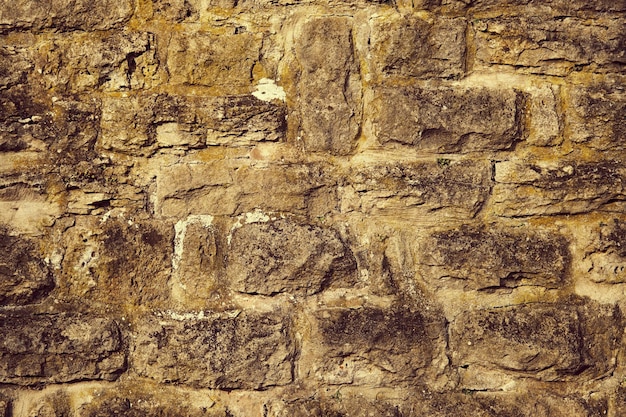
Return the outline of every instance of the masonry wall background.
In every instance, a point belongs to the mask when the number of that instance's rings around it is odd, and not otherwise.
[[[624,0],[399,0],[395,2],[315,0],[0,0],[0,416],[76,417],[99,416],[626,416],[625,338],[626,278],[626,33]]]

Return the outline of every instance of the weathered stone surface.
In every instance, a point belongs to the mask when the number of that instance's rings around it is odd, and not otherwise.
[[[591,24],[584,20],[572,17],[557,17],[550,19],[536,15],[479,19],[473,22],[476,42],[476,61],[481,68],[493,65],[508,65],[525,72],[553,75],[566,75],[574,71],[587,67],[602,71],[621,71],[626,61],[624,22],[620,19],[597,19]]]
[[[609,84],[586,87],[574,87],[570,92],[571,99],[569,104],[571,111],[567,113],[566,124],[570,139],[577,143],[582,143],[599,150],[624,150],[626,141],[626,93],[623,88],[617,87]]]
[[[0,86],[3,90],[17,84],[24,84],[30,70],[34,67],[34,63],[32,61],[32,53],[27,49],[23,47],[8,45],[0,46]]]
[[[625,188],[626,170],[618,160],[602,162],[585,162],[563,161],[555,163],[531,163],[519,161],[503,161],[495,164],[495,183],[492,203],[496,214],[502,216],[525,216],[547,214],[562,214],[586,212],[597,209],[610,202],[626,200],[626,192]]]
[[[452,364],[461,367],[465,373],[471,374],[473,367],[499,369],[504,372],[521,372],[530,377],[549,381],[580,377],[592,377],[603,374],[615,367],[615,357],[622,326],[620,313],[611,306],[599,306],[592,303],[578,304],[528,304],[495,309],[469,311],[458,316],[450,325],[450,344]]]
[[[112,97],[103,102],[102,133],[101,144],[103,148],[125,153],[138,154],[150,153],[159,148],[179,148],[186,149],[203,147],[207,145],[246,145],[262,141],[277,141],[283,139],[286,131],[286,110],[284,106],[275,102],[262,101],[251,95],[231,96],[222,97],[200,96],[189,97],[185,96],[163,94],[163,95],[145,95],[123,98]]]
[[[99,89],[114,91],[151,87],[158,64],[155,54],[155,39],[153,34],[145,32],[114,32],[106,35],[82,34],[70,34],[42,44],[37,51],[37,69],[42,75],[47,85],[72,92]],[[90,54],[84,54],[87,49]]]
[[[171,224],[148,221],[129,221],[123,217],[104,219],[86,217],[77,219],[76,225],[68,230],[64,235],[65,253],[62,264],[62,274],[63,288],[72,296],[90,299],[95,302],[115,305],[152,303],[156,305],[163,303],[167,296],[167,284],[172,266],[173,228]]]
[[[297,80],[297,98],[294,109],[300,120],[300,137],[307,151],[326,151],[342,155],[349,154],[355,147],[360,128],[361,108],[361,87],[358,63],[354,53],[352,34],[352,20],[346,17],[330,16],[309,17],[300,27],[295,42],[295,57],[300,67]]]
[[[609,223],[600,223],[598,227],[593,229],[595,235],[593,241],[585,250],[584,260],[588,263],[588,278],[595,282],[618,283],[626,283],[626,224],[618,218]]]
[[[526,143],[537,146],[554,146],[559,144],[563,141],[560,136],[562,131],[562,123],[561,118],[557,109],[559,101],[559,88],[554,86],[530,89],[529,107],[530,119],[528,123],[528,134],[526,138]]]
[[[445,281],[451,279],[466,288],[481,289],[496,287],[510,288],[519,286],[534,285],[550,288],[556,288],[566,285],[569,266],[571,259],[567,242],[563,237],[549,233],[515,229],[507,229],[495,226],[487,227],[474,227],[465,225],[458,229],[435,232],[420,245],[422,272],[436,286],[445,285]]]
[[[338,280],[354,281],[356,277],[356,262],[350,250],[335,231],[308,224],[301,224],[291,219],[269,219],[265,222],[256,222],[243,225],[233,231],[227,255],[227,265],[226,272],[232,288],[240,292],[270,295],[283,292],[305,294],[310,295],[318,292]]]
[[[522,138],[521,117],[523,94],[511,89],[430,87],[426,88],[412,87],[383,87],[376,90],[372,107],[372,121],[375,135],[381,144],[394,143],[410,145],[421,151],[448,153],[455,152],[468,152],[480,150],[502,150],[511,148],[513,144]]]
[[[0,327],[3,337],[0,347],[0,382],[23,385],[45,383],[56,383],[83,380],[115,380],[125,368],[125,354],[120,331],[117,324],[111,319],[86,316],[75,314],[59,314],[31,315],[20,313],[2,313],[0,317]]]
[[[10,1],[6,0],[2,3],[11,7],[0,7],[0,31],[15,30],[38,30],[49,28],[60,31],[79,30],[104,30],[114,28],[127,21],[133,12],[134,0],[101,0],[94,2],[87,0],[20,0]]]
[[[12,414],[10,414],[11,410],[11,401],[3,396],[0,396],[0,417],[8,417]]]
[[[447,159],[429,162],[402,163],[367,165],[354,165],[348,177],[346,186],[341,189],[342,211],[349,212],[355,210],[367,213],[395,214],[415,209],[424,215],[437,210],[442,210],[450,216],[472,217],[482,206],[489,195],[490,181],[490,166],[487,162],[461,161],[451,161]]]
[[[369,52],[371,56],[373,69],[378,75],[417,78],[458,78],[464,75],[465,69],[465,42],[466,20],[461,18],[450,19],[444,18],[438,18],[434,20],[427,20],[411,15],[405,16],[397,14],[390,16],[381,16],[371,20],[372,27],[369,41],[371,45]]]
[[[261,37],[250,33],[215,34],[199,32],[200,33],[174,33],[170,42],[168,50],[167,64],[170,77],[170,83],[209,86],[220,86],[247,87],[252,79],[252,71],[254,64],[260,59]]]
[[[219,317],[195,315],[190,318],[183,314],[172,314],[172,318],[149,318],[142,324],[138,325],[132,353],[132,364],[140,375],[152,378],[158,381],[221,389],[262,389],[272,386],[289,384],[292,380],[292,370],[295,346],[292,340],[290,320],[283,312],[255,313],[236,312]]]
[[[54,287],[53,273],[37,251],[33,241],[11,235],[8,231],[0,229],[0,305],[22,305],[37,302],[44,298]]]
[[[418,311],[398,306],[389,308],[365,307],[354,309],[336,308],[319,310],[315,314],[319,336],[323,343],[314,349],[317,356],[313,370],[317,378],[334,385],[345,384],[386,386],[413,381],[424,374],[442,352],[440,350],[445,331],[445,319],[433,311],[425,309]]]
[[[616,1],[612,0],[598,0],[591,2],[584,0],[545,0],[540,3],[550,7],[556,13],[571,13],[575,11],[594,11],[611,12],[626,11],[626,4],[621,0]],[[463,1],[469,3],[475,11],[491,10],[505,6],[524,6],[533,5],[534,0],[476,0],[471,2]],[[455,0],[425,0],[427,1],[442,2],[453,1]]]
[[[20,182],[16,182],[10,181],[9,184],[1,184],[4,186],[0,190],[0,226],[8,227],[17,231],[32,234],[41,234],[42,229],[53,224],[55,220],[62,212],[62,204],[57,198],[44,190],[41,183],[31,185]]]

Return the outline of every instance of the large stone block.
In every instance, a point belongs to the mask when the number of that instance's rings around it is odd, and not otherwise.
[[[20,305],[32,303],[42,300],[55,286],[51,269],[42,258],[42,254],[37,251],[33,241],[11,235],[5,230],[0,229],[0,305]]]
[[[0,381],[4,383],[27,385],[46,383],[58,383],[85,380],[115,380],[125,368],[125,353],[120,330],[114,320],[73,314],[56,314],[30,315],[22,313],[2,313],[0,317],[0,327],[3,338],[0,344]]]
[[[433,78],[458,78],[463,76],[465,72],[465,42],[466,20],[462,18],[439,18],[432,20],[427,20],[411,15],[405,16],[398,14],[383,16],[371,19],[370,50],[371,64],[375,74],[382,77]]]
[[[598,209],[608,203],[626,200],[626,169],[618,160],[602,162],[585,162],[563,161],[555,163],[531,163],[519,161],[503,161],[495,164],[495,183],[492,202],[495,214],[502,216],[520,216],[582,213]]]
[[[548,381],[592,378],[609,371],[615,367],[615,358],[623,326],[619,311],[610,306],[602,306],[589,303],[527,304],[502,308],[470,311],[459,315],[450,325],[450,345],[452,365],[461,367],[464,373],[471,374],[475,366],[483,374],[495,371],[506,373],[522,372],[524,376]]]
[[[459,153],[483,150],[491,151],[509,149],[522,138],[521,116],[524,99],[523,94],[511,89],[433,87],[382,87],[375,90],[372,106],[373,117],[372,121],[374,133],[380,144],[397,143],[411,146],[421,151],[445,153]]]
[[[4,0],[0,9],[0,31],[21,30],[38,30],[50,28],[59,31],[84,30],[105,30],[117,27],[124,23],[131,17],[134,7],[134,0],[100,0],[96,1],[80,0]]]
[[[359,69],[353,46],[352,33],[352,20],[346,17],[330,16],[318,16],[309,18],[303,22],[296,33],[294,52],[298,67],[297,72],[295,111],[300,121],[300,130],[299,137],[308,151],[328,151],[332,153],[344,155],[349,153],[354,149],[360,128],[361,108],[361,87]]]
[[[360,211],[364,213],[398,215],[403,212],[412,211],[424,216],[438,209],[445,216],[471,217],[478,212],[489,196],[491,171],[489,162],[459,161],[451,161],[446,158],[427,162],[402,162],[371,165],[354,165],[349,174],[345,186],[340,189],[341,206],[343,212]]]
[[[588,278],[595,282],[618,283],[626,283],[626,225],[623,220],[613,219],[613,221],[606,223],[602,222],[597,226],[592,229],[593,236],[592,241],[585,249],[583,262],[587,268]]]
[[[424,377],[441,358],[445,335],[445,319],[432,309],[426,309],[421,306],[416,306],[416,310],[398,306],[387,308],[365,306],[356,309],[334,308],[320,310],[314,314],[317,321],[315,333],[319,344],[313,347],[315,359],[312,371],[316,378],[333,385],[350,384],[360,385],[395,386],[400,383],[414,382],[416,378]]]
[[[478,19],[473,22],[476,42],[476,61],[479,68],[484,68],[494,65],[508,65],[522,72],[562,76],[583,68],[589,68],[596,71],[622,71],[626,62],[625,35],[623,19],[595,19],[592,24],[583,19],[571,17],[557,17],[549,19],[538,14],[519,17],[503,17]]]
[[[569,111],[566,115],[566,126],[568,134],[572,141],[584,144],[599,150],[625,150],[626,126],[626,91],[609,83],[593,85],[588,87],[573,87],[570,91]],[[616,84],[621,83],[617,79]]]
[[[206,33],[177,33],[173,34],[168,50],[167,65],[170,76],[170,83],[220,87],[244,88],[249,86],[252,80],[252,70],[255,63],[259,61],[262,37],[249,33],[216,34]]]
[[[295,345],[292,339],[290,319],[282,312],[258,313],[233,312],[234,314],[225,313],[219,316],[206,316],[202,313],[189,315],[173,313],[169,317],[151,317],[137,326],[136,334],[133,340],[132,359],[133,366],[139,375],[149,377],[161,382],[191,385],[197,387],[220,389],[262,389],[272,386],[289,384],[292,380],[292,372]]]
[[[337,280],[346,279],[353,282],[356,277],[356,261],[350,250],[335,231],[317,226],[299,223],[291,219],[285,218],[245,224],[232,232],[227,258],[226,272],[231,288],[239,292],[269,295],[282,292],[308,294],[317,293]]]
[[[495,226],[486,228],[467,226],[461,228],[436,232],[419,245],[422,268],[422,273],[436,285],[443,285],[450,279],[465,288],[478,289],[501,287],[507,288],[534,285],[550,288],[556,288],[566,285],[569,266],[571,259],[567,242],[563,236],[520,229],[507,229]]]

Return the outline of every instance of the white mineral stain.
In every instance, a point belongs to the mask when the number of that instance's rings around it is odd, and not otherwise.
[[[175,225],[174,253],[172,259],[172,267],[175,271],[178,268],[183,255],[184,247],[184,243],[187,227],[193,223],[199,223],[206,227],[211,227],[214,217],[210,215],[191,215],[184,220],[180,220]]]
[[[275,84],[275,81],[267,78],[263,78],[259,80],[256,91],[251,94],[259,99],[268,102],[277,99],[282,101],[286,101],[286,94],[283,88]]]

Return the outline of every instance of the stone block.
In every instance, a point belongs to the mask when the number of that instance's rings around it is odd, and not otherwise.
[[[34,242],[28,239],[13,236],[6,230],[0,229],[0,305],[23,305],[40,301],[48,295],[55,285],[51,269],[45,262],[41,253],[38,253]]]
[[[373,131],[380,144],[396,143],[411,146],[418,150],[439,153],[460,153],[476,151],[493,151],[510,149],[516,142],[522,139],[521,115],[525,95],[512,89],[429,87],[380,87],[375,90],[372,111]]]
[[[492,202],[494,211],[497,215],[508,217],[557,214],[573,214],[593,211],[609,203],[626,200],[626,191],[625,186],[626,170],[619,160],[595,162],[561,161],[554,163],[530,163],[515,160],[495,163],[495,183]]]
[[[423,241],[419,246],[423,274],[436,285],[445,285],[445,281],[451,280],[465,288],[475,289],[496,288],[508,288],[534,285],[549,288],[558,288],[567,284],[567,275],[571,260],[568,244],[564,237],[551,233],[520,229],[508,229],[496,226],[486,227],[465,226],[460,228],[436,232]]]
[[[626,92],[612,83],[598,84],[586,87],[578,86],[574,87],[570,90],[569,111],[566,115],[566,126],[568,135],[574,143],[580,143],[601,151],[614,150],[624,151],[626,148],[624,144],[626,135]],[[614,83],[619,84],[617,79]]]
[[[595,19],[592,24],[583,19],[572,17],[555,17],[548,19],[539,14],[528,14],[524,16],[503,17],[478,19],[473,22],[476,44],[476,62],[478,68],[485,68],[494,65],[506,65],[526,73],[563,76],[587,67],[595,71],[622,72],[626,60],[624,25],[622,19]]]
[[[217,87],[247,88],[251,83],[253,66],[260,60],[261,37],[250,33],[214,34],[201,32],[197,33],[182,33],[174,32],[168,48],[167,65],[171,84],[182,84]]]
[[[626,283],[626,225],[623,220],[613,219],[613,221],[608,223],[601,222],[600,224],[592,229],[593,236],[592,241],[585,249],[584,258],[588,276],[592,281],[616,284]]]
[[[395,14],[390,16],[382,16],[371,19],[370,48],[368,52],[371,57],[371,66],[377,76],[426,79],[431,78],[461,78],[465,72],[465,44],[466,20],[462,18],[439,18],[431,20],[425,20],[413,15],[405,15]]]
[[[1,7],[0,12],[0,31],[53,29],[57,31],[88,30],[105,30],[118,27],[127,21],[132,16],[135,0],[101,0],[94,2],[87,0],[70,1],[66,0],[16,0],[11,2],[11,7]]]
[[[617,12],[626,10],[626,3],[621,1],[605,0],[598,0],[591,2],[584,0],[546,0],[541,2],[542,5],[555,13],[561,13],[564,15],[570,15],[575,12]],[[518,7],[533,6],[534,0],[479,0],[471,2],[472,10],[477,12],[486,11],[491,11],[495,9],[509,6]],[[454,1],[458,2],[458,0],[428,0],[426,1],[440,2],[444,3],[450,1]]]
[[[548,87],[533,88],[525,91],[530,94],[528,100],[530,117],[528,123],[528,133],[526,139],[527,144],[538,146],[553,146],[560,145],[562,141],[562,121],[558,110],[559,98],[559,88],[555,86],[546,86]]]
[[[396,386],[401,383],[415,382],[416,378],[424,377],[440,358],[445,334],[445,319],[432,310],[423,309],[419,306],[414,310],[398,306],[386,308],[370,306],[366,306],[355,309],[331,308],[319,310],[314,314],[317,322],[314,339],[320,344],[312,347],[316,357],[311,374],[328,384],[337,385],[347,384],[377,386]]]
[[[69,313],[32,315],[21,313],[2,313],[0,317],[0,327],[3,338],[0,348],[0,382],[21,385],[29,385],[47,383],[58,383],[87,380],[115,380],[125,369],[125,353],[120,330],[115,321],[107,318],[101,318]]]
[[[235,229],[230,236],[226,273],[232,289],[246,293],[270,295],[283,292],[308,295],[316,293],[331,285],[334,281],[343,280],[354,281],[356,277],[356,261],[351,251],[336,232],[331,229],[297,222],[292,219],[285,218],[245,224]]]
[[[355,56],[352,35],[352,18],[337,16],[318,16],[310,17],[300,25],[296,35],[294,51],[297,64],[296,100],[293,109],[301,122],[299,136],[306,150],[311,152],[324,151],[341,155],[349,154],[355,147],[360,128],[361,84],[358,63]]]
[[[359,211],[363,213],[397,215],[403,212],[415,212],[423,216],[439,209],[442,216],[459,216],[464,218],[471,217],[481,208],[489,196],[491,171],[489,162],[476,161],[451,161],[447,159],[432,160],[434,161],[383,163],[368,165],[354,165],[347,178],[347,185],[340,190],[341,205],[344,212]]]
[[[230,390],[235,389],[260,389],[291,383],[295,344],[292,339],[290,319],[282,312],[256,313],[236,312],[219,316],[206,316],[202,313],[188,315],[172,313],[169,317],[150,317],[137,326],[136,334],[133,340],[132,362],[137,374],[162,382],[191,385],[195,387]]]

